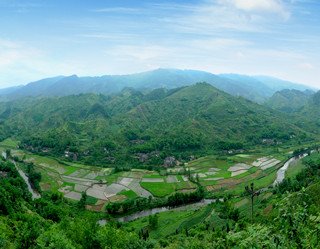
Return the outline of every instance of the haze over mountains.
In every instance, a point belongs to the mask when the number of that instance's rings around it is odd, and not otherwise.
[[[304,85],[282,80],[275,78],[263,76],[249,76],[233,74],[225,74],[217,75],[203,71],[170,69],[159,69],[141,73],[126,75],[107,75],[99,77],[78,77],[77,75],[48,78],[33,82],[26,85],[2,89],[0,91],[0,96],[1,100],[12,100],[23,97],[54,96],[64,96],[76,94],[87,93],[115,94],[128,87],[140,90],[151,90],[159,88],[164,88],[171,89],[194,84],[200,82],[206,82],[219,89],[234,96],[241,96],[258,103],[263,103],[277,91],[285,89],[308,90],[312,91],[312,88]]]

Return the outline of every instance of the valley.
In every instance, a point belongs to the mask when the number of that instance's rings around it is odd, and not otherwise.
[[[170,0],[161,1],[133,0],[128,1],[70,0],[0,0],[0,249],[273,249],[320,249],[320,61],[320,0],[200,0],[192,1]]]
[[[62,193],[65,198],[76,201],[80,200],[83,192],[88,196],[88,202],[87,209],[97,211],[104,211],[108,203],[120,202],[138,197],[145,198],[165,198],[175,193],[190,193],[196,191],[198,184],[208,190],[208,196],[231,194],[237,196],[243,192],[244,186],[253,182],[257,188],[267,188],[282,181],[289,165],[295,163],[292,157],[292,148],[278,148],[262,152],[253,150],[245,154],[239,154],[220,156],[207,156],[196,159],[178,166],[161,168],[157,171],[151,170],[133,169],[122,172],[117,172],[112,168],[106,168],[62,161],[56,158],[37,155],[21,150],[17,148],[18,141],[7,139],[0,143],[0,151],[11,150],[11,155],[23,164],[16,163],[20,171],[27,171],[23,163],[32,163],[37,171],[41,173],[42,179],[40,183],[41,191],[57,191]],[[40,196],[33,193],[36,198]]]
[[[12,193],[1,197],[9,204],[10,195],[15,196],[19,192],[10,192],[17,188],[23,189],[23,196],[18,197],[21,209],[36,210],[36,215],[45,218],[45,222],[58,224],[61,230],[65,220],[71,226],[71,220],[83,218],[92,225],[81,228],[102,232],[118,231],[122,234],[131,234],[135,243],[151,243],[165,248],[183,238],[183,243],[189,242],[189,236],[211,236],[218,241],[221,233],[236,241],[230,230],[241,233],[242,229],[249,229],[256,224],[262,224],[281,215],[279,205],[288,205],[287,195],[303,193],[303,189],[315,186],[313,191],[318,191],[317,181],[318,153],[320,131],[311,119],[306,119],[296,109],[290,113],[253,102],[243,98],[230,95],[206,83],[197,84],[173,89],[158,89],[147,91],[126,89],[114,95],[86,94],[57,97],[23,98],[0,103],[0,151],[3,156],[0,166],[0,180],[7,182],[9,174],[22,180],[11,180],[8,186],[18,184],[14,188],[8,187],[5,191]],[[309,101],[306,110],[315,111],[318,107],[309,108]],[[284,93],[290,97],[290,91]],[[286,244],[290,240],[285,237]],[[202,240],[196,239],[196,244]],[[11,212],[9,207],[6,212]]]

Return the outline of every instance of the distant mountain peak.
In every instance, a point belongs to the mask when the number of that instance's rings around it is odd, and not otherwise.
[[[205,82],[218,89],[235,96],[241,96],[258,103],[263,103],[277,91],[287,88],[301,90],[311,89],[305,86],[299,85],[278,79],[272,78],[258,78],[250,76],[233,74],[217,75],[208,72],[188,69],[183,70],[171,68],[159,68],[154,70],[135,74],[121,75],[107,75],[99,77],[80,77],[76,75],[64,76],[60,76],[44,79],[30,83],[20,88],[9,91],[0,91],[0,99],[7,100],[30,96],[42,96],[46,97],[55,96],[62,96],[86,93],[95,93],[108,95],[121,92],[126,87],[138,90],[148,91],[159,88],[172,89],[195,84],[199,82]]]

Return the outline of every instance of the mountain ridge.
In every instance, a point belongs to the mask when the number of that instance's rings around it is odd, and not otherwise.
[[[107,75],[91,77],[80,77],[76,75],[66,76],[58,76],[50,78],[46,78],[41,80],[32,82],[11,91],[2,93],[0,90],[0,99],[4,101],[25,97],[52,96],[62,96],[85,93],[99,93],[109,95],[118,93],[122,90],[127,87],[148,91],[160,88],[166,88],[171,89],[194,84],[200,82],[206,82],[223,91],[235,96],[241,96],[258,103],[262,103],[268,99],[276,90],[268,86],[267,77],[263,78],[264,82],[257,79],[253,76],[249,76],[233,74],[216,75],[209,72],[194,70],[165,69],[161,68],[154,70],[140,73],[123,75]],[[277,82],[285,82],[285,85],[279,86],[281,90],[289,86],[307,89],[312,89],[311,87],[300,85],[277,79]],[[274,83],[275,78],[271,78]]]

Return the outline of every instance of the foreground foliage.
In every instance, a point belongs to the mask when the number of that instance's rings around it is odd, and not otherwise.
[[[320,193],[319,173],[320,169],[320,157],[317,153],[305,159],[306,167],[296,178],[299,187],[293,188],[289,185],[284,183],[278,189],[270,200],[262,203],[253,224],[246,215],[239,215],[239,211],[232,206],[231,200],[213,206],[215,214],[209,214],[213,211],[210,207],[201,217],[196,216],[193,220],[184,223],[173,235],[155,240],[148,238],[147,230],[143,230],[139,234],[133,231],[129,231],[109,218],[109,222],[104,226],[100,226],[97,221],[107,216],[103,214],[88,212],[75,203],[68,202],[59,194],[44,192],[41,199],[32,200],[24,182],[20,177],[13,164],[9,162],[0,162],[0,247],[5,248],[318,248],[320,244],[320,203],[318,197]],[[160,225],[157,215],[149,218],[147,229],[156,230]],[[262,209],[272,205],[272,211],[267,214]],[[178,201],[181,197],[175,196],[170,201]],[[202,217],[217,217],[209,220]],[[219,225],[215,220],[220,220]]]

